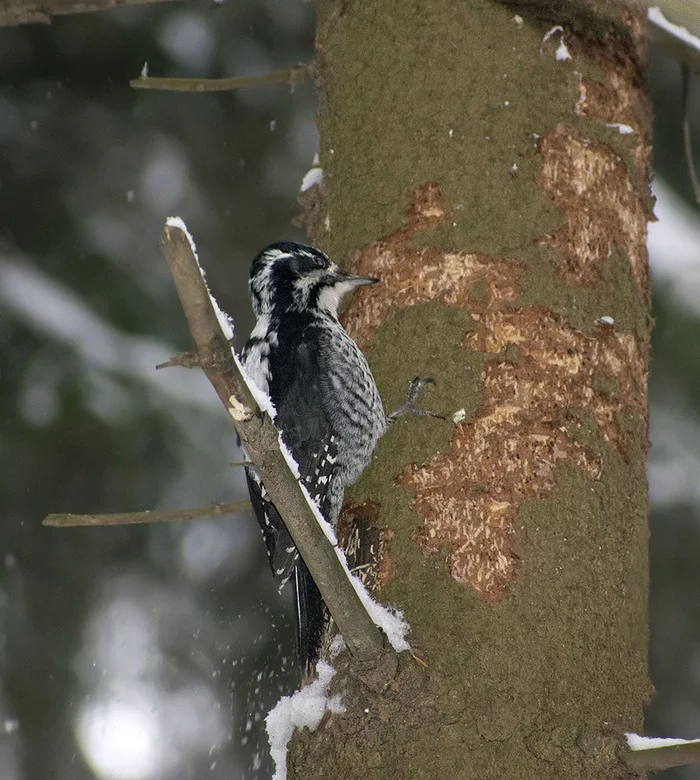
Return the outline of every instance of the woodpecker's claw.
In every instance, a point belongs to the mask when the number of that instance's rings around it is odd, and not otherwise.
[[[425,378],[415,377],[409,384],[408,392],[404,404],[387,416],[387,422],[391,424],[401,417],[409,414],[419,416],[429,416],[440,419],[445,419],[443,416],[428,410],[416,409],[415,404],[425,385],[429,384],[434,385],[435,383],[432,378]]]

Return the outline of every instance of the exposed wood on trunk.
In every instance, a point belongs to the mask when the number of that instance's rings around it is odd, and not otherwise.
[[[346,313],[345,325],[367,353],[388,407],[411,375],[432,375],[438,383],[425,402],[456,422],[406,421],[394,426],[379,445],[375,464],[349,496],[356,508],[369,501],[382,538],[379,585],[382,599],[402,607],[413,629],[410,639],[423,664],[402,662],[393,683],[383,691],[370,690],[346,672],[342,655],[334,685],[344,692],[347,713],[329,719],[320,733],[300,735],[293,741],[291,777],[575,778],[628,777],[623,732],[641,729],[642,704],[651,691],[646,675],[647,528],[646,524],[647,362],[650,326],[645,224],[652,214],[649,190],[649,111],[644,90],[644,8],[607,8],[589,37],[577,14],[569,27],[562,4],[550,23],[522,8],[520,22],[505,7],[485,2],[416,8],[407,0],[389,9],[377,0],[360,6],[320,2],[317,48],[323,185],[305,194],[306,222],[314,239],[362,273],[379,276],[381,283]],[[596,21],[594,7],[585,3],[585,19]],[[563,43],[571,59],[556,58]],[[562,32],[545,38],[556,24]]]

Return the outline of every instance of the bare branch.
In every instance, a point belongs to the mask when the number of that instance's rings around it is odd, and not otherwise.
[[[0,11],[0,26],[13,26],[28,23],[39,23],[50,24],[52,17],[62,15],[96,11],[102,11],[126,5],[133,5],[156,2],[164,2],[168,0],[12,0],[12,3],[5,3]]]
[[[143,76],[130,81],[130,87],[140,89],[193,92],[229,91],[246,88],[251,88],[274,84],[287,84],[292,91],[305,80],[309,72],[309,64],[298,64],[298,65],[258,76],[234,77],[216,79],[196,78],[167,78]]]
[[[222,402],[233,418],[236,429],[270,496],[278,509],[350,651],[360,661],[370,661],[380,658],[386,649],[382,635],[362,604],[337,555],[302,492],[301,487],[289,468],[279,445],[279,433],[268,415],[261,412],[234,360],[231,347],[221,328],[188,236],[181,228],[169,223],[165,228],[161,243],[162,250],[171,272],[195,345],[200,364]]]
[[[133,512],[106,514],[50,514],[42,521],[42,525],[56,527],[92,527],[177,521],[182,520],[201,520],[224,516],[249,510],[251,505],[248,499],[243,499],[231,502],[215,504],[211,506],[191,509]]]

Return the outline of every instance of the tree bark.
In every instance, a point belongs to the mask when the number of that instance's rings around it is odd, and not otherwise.
[[[404,653],[391,685],[378,687],[343,655],[334,661],[347,712],[329,717],[318,731],[297,733],[291,744],[290,778],[617,778],[633,776],[624,761],[624,731],[642,731],[642,705],[652,692],[647,676],[647,362],[650,330],[646,227],[653,204],[649,193],[650,113],[645,90],[645,8],[628,4],[544,3],[501,4],[480,0],[434,3],[318,0],[316,76],[323,184],[305,193],[306,221],[312,239],[360,273],[382,279],[346,313],[346,326],[368,355],[388,409],[398,405],[410,378],[431,375],[438,383],[423,401],[448,419],[411,418],[398,421],[380,442],[374,463],[347,497],[350,511],[371,518],[382,534],[378,597],[405,610],[416,658]]]

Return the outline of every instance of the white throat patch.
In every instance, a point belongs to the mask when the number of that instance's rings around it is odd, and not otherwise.
[[[344,296],[357,287],[357,283],[350,280],[337,282],[335,285],[323,288],[318,297],[318,308],[336,318],[338,307]]]

